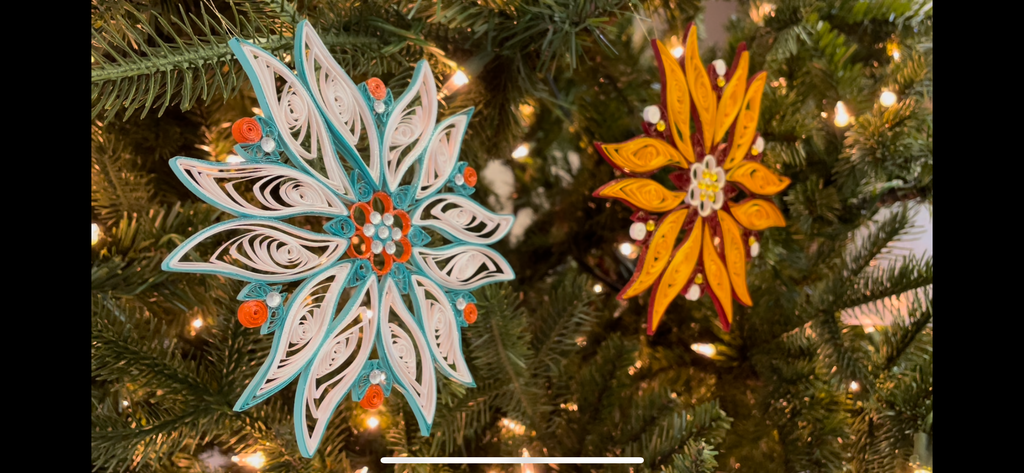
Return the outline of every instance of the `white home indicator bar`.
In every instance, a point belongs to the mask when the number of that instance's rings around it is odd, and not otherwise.
[[[643,464],[643,457],[383,457],[380,461],[384,464]]]

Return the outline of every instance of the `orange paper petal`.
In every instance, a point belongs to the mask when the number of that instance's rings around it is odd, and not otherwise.
[[[653,180],[641,178],[626,178],[610,182],[596,191],[594,196],[621,200],[634,208],[656,213],[666,212],[676,207],[682,203],[685,197],[685,193],[670,191]]]
[[[724,313],[729,324],[731,324],[733,319],[733,312],[731,287],[728,273],[724,264],[721,260],[717,252],[712,244],[711,236],[711,232],[705,232],[703,240],[703,257],[704,269],[708,286],[710,287],[716,298],[721,311]]]
[[[740,229],[734,219],[722,210],[717,213],[722,228],[725,262],[734,295],[739,301],[748,306],[753,304],[748,290],[746,278],[746,252]]]
[[[681,243],[674,253],[665,272],[658,281],[652,294],[648,314],[648,334],[653,335],[665,311],[671,302],[680,292],[684,285],[688,282],[700,255],[701,241],[703,230],[703,219],[698,218],[683,243]]]
[[[667,120],[676,147],[688,162],[695,162],[694,153],[690,135],[690,95],[686,80],[677,60],[660,41],[655,40],[656,49],[655,56],[662,72],[663,80],[662,98],[667,111]]]
[[[717,98],[713,90],[706,70],[699,56],[696,27],[691,24],[687,34],[684,57],[685,75],[700,122],[705,152],[713,150],[716,143],[713,141],[717,103]]]
[[[609,144],[599,143],[597,145],[603,156],[612,164],[626,173],[643,175],[656,171],[664,166],[671,165],[686,168],[688,165],[682,154],[669,144],[663,140],[647,137],[640,137],[626,142]]]
[[[741,226],[748,229],[757,231],[772,227],[785,227],[785,221],[780,211],[772,202],[763,199],[749,198],[738,204],[729,203],[729,209],[732,215]]]
[[[766,73],[762,71],[755,75],[748,87],[735,124],[730,141],[730,151],[723,167],[727,170],[734,166],[746,156],[755,136],[761,99],[764,89],[766,78]]]
[[[649,243],[640,259],[640,263],[634,272],[634,276],[619,295],[619,299],[626,299],[636,296],[651,285],[658,277],[668,264],[676,238],[688,214],[688,209],[684,208],[666,215],[662,219]]]
[[[749,55],[748,51],[742,51],[736,69],[723,91],[721,99],[718,105],[715,122],[715,130],[713,143],[718,144],[728,131],[740,109],[746,90],[749,61]]]
[[[735,182],[744,188],[748,193],[768,196],[776,194],[786,188],[790,184],[790,179],[786,177],[778,175],[762,164],[751,161],[742,161],[728,173],[727,180]]]

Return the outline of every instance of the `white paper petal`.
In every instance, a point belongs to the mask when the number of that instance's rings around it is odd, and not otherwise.
[[[369,276],[353,294],[329,328],[324,344],[316,353],[312,362],[302,373],[298,386],[294,413],[299,439],[300,450],[308,459],[317,448],[333,412],[345,397],[371,354],[377,332],[378,292],[377,279]],[[364,318],[361,314],[363,308],[369,309],[372,314]],[[314,420],[314,425],[310,429],[309,420]]]
[[[234,407],[237,412],[248,409],[278,391],[294,379],[313,358],[326,336],[341,295],[345,287],[352,264],[347,262],[326,270],[304,282],[289,300],[284,320],[276,332],[270,355]]]
[[[464,135],[474,109],[470,108],[447,118],[438,124],[431,138],[422,162],[416,199],[422,199],[439,189],[447,182],[458,160]]]
[[[328,235],[310,232],[284,223],[272,220],[240,218],[209,227],[192,236],[172,252],[163,263],[162,267],[166,271],[218,274],[227,277],[256,282],[285,282],[303,279],[332,264],[340,258],[348,246],[348,240]],[[207,240],[224,243],[214,250],[199,245]],[[182,261],[183,257],[194,253],[201,261]]]
[[[309,92],[292,71],[275,57],[262,49],[236,38],[229,41],[230,46],[248,74],[260,103],[264,116],[272,120],[277,127],[292,163],[322,180],[344,198],[354,201],[356,196],[331,141],[331,134]],[[278,92],[276,82],[279,77],[285,83],[282,91]]]
[[[412,258],[415,264],[432,279],[449,288],[457,290],[472,290],[486,284],[515,279],[514,272],[502,256],[495,251],[487,247],[465,244],[467,245],[452,245],[436,248],[414,248]]]
[[[422,323],[435,363],[442,372],[452,379],[465,385],[475,386],[462,351],[460,332],[454,311],[442,289],[429,279],[418,275],[413,275],[411,279],[415,296],[414,306],[418,317]]]
[[[279,164],[255,163],[224,164],[179,157],[171,161],[172,170],[187,186],[206,202],[234,215],[250,217],[288,218],[292,216],[314,214],[347,215],[348,211],[342,201],[329,189],[313,178],[291,167]]]
[[[494,214],[470,198],[455,194],[438,194],[420,203],[411,214],[413,224],[430,227],[443,233],[450,238],[478,244],[489,244],[497,241],[504,237],[512,226],[513,216]]]
[[[358,159],[366,165],[375,184],[380,186],[380,145],[373,117],[358,87],[334,59],[317,34],[304,19],[297,29],[296,34],[299,44],[296,50],[296,57],[303,59],[296,62],[300,76],[312,92],[312,96],[329,123],[344,139],[351,147],[350,151],[354,159]],[[368,161],[363,158],[357,150],[368,147],[370,152]]]
[[[395,103],[386,127],[383,140],[384,146],[384,174],[388,189],[392,191],[397,188],[406,172],[421,156],[433,133],[436,122],[437,110],[436,88],[433,76],[426,61],[422,60],[418,63],[409,87]]]
[[[395,387],[401,391],[408,401],[418,419],[421,433],[425,436],[429,434],[435,411],[437,390],[434,368],[431,358],[430,348],[418,323],[406,307],[396,286],[392,279],[388,277],[382,282],[380,339],[386,359],[397,377]]]

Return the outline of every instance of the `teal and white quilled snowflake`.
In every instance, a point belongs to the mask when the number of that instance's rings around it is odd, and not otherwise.
[[[241,143],[235,149],[245,162],[228,164],[178,157],[170,165],[187,187],[207,202],[239,218],[206,228],[184,242],[162,263],[166,271],[209,273],[250,282],[238,296],[248,314],[263,319],[261,333],[274,335],[271,353],[234,408],[240,412],[266,399],[298,377],[294,414],[299,450],[308,458],[316,451],[331,415],[350,391],[352,400],[374,409],[395,387],[409,401],[423,435],[429,435],[435,411],[437,383],[435,370],[466,386],[475,386],[462,352],[460,329],[476,318],[475,300],[470,291],[490,283],[515,279],[514,271],[500,254],[486,246],[506,236],[514,217],[494,214],[466,196],[473,192],[477,174],[458,158],[472,108],[437,122],[437,90],[427,62],[418,62],[410,86],[396,100],[377,78],[357,86],[331,56],[312,28],[304,21],[296,28],[295,72],[263,49],[237,38],[229,44],[253,83],[263,116],[240,120]],[[313,216],[325,222],[319,232],[288,224],[285,219]],[[281,291],[288,283],[298,284],[287,293]]]

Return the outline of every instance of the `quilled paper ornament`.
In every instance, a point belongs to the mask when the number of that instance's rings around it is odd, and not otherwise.
[[[269,356],[234,407],[240,412],[259,403],[299,378],[293,413],[300,452],[308,458],[316,451],[332,414],[347,395],[366,409],[378,408],[395,388],[407,399],[424,437],[430,432],[437,401],[437,372],[471,388],[475,385],[462,351],[461,328],[477,315],[472,291],[487,284],[515,279],[514,271],[500,254],[487,246],[503,238],[512,226],[513,216],[494,214],[468,197],[475,191],[475,172],[458,158],[473,108],[439,119],[436,84],[427,62],[419,61],[407,89],[398,98],[376,77],[357,85],[334,60],[313,29],[304,21],[295,29],[294,70],[260,47],[236,38],[228,42],[253,84],[263,115],[240,120],[233,128],[241,163],[220,163],[180,157],[171,160],[172,169],[187,187],[205,201],[237,217],[202,230],[175,249],[162,264],[166,271],[208,273],[250,282],[240,293],[239,321],[274,337]],[[293,216],[323,223],[301,228],[288,222]]]
[[[662,103],[644,108],[644,135],[619,144],[595,143],[599,153],[625,177],[611,181],[597,190],[593,196],[620,200],[636,211],[629,234],[642,246],[634,276],[618,295],[619,300],[635,297],[650,287],[647,332],[653,335],[671,301],[681,292],[690,301],[706,294],[712,299],[724,329],[729,330],[733,320],[733,298],[746,306],[752,305],[746,282],[747,262],[760,252],[758,232],[767,228],[785,226],[785,219],[770,198],[785,189],[791,181],[762,164],[764,141],[755,131],[766,78],[764,71],[748,75],[749,55],[743,43],[730,69],[721,59],[706,67],[701,62],[694,25],[687,27],[685,53],[678,61],[658,39],[651,42],[661,75]],[[676,169],[668,176],[677,189],[668,189],[649,176],[664,168]],[[747,197],[737,203],[733,198],[742,190]]]

